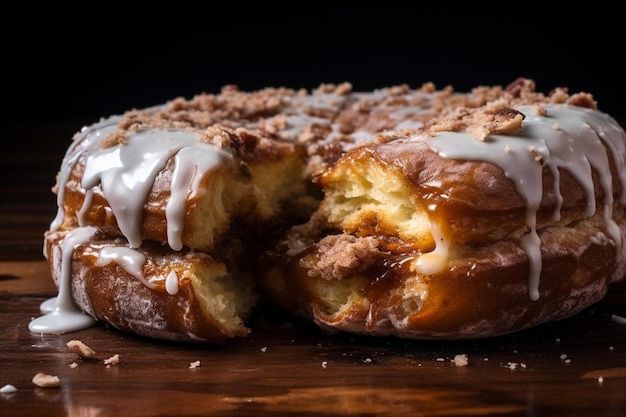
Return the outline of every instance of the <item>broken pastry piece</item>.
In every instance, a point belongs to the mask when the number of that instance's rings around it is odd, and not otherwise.
[[[324,189],[324,199],[308,223],[291,228],[281,248],[266,256],[263,288],[277,304],[312,320],[325,330],[370,335],[423,339],[464,339],[496,336],[569,317],[603,298],[611,284],[623,280],[625,264],[624,234],[626,229],[624,209],[626,134],[614,120],[597,110],[591,101],[575,98],[591,107],[551,102],[549,98],[527,100],[511,95],[483,106],[452,109],[423,129],[399,133],[385,131],[378,140],[350,150],[314,180]]]
[[[53,278],[59,287],[69,286],[72,300],[80,310],[97,320],[122,330],[153,338],[217,343],[229,338],[248,335],[249,331],[246,321],[258,300],[249,259],[255,259],[260,249],[283,225],[305,217],[317,204],[316,198],[309,195],[303,153],[294,143],[277,139],[256,130],[213,125],[206,128],[179,127],[177,122],[163,123],[163,115],[157,111],[150,119],[145,114],[139,123],[134,114],[108,119],[79,133],[67,153],[58,177],[58,213],[45,235],[45,254],[50,264]],[[31,330],[57,332],[57,328],[48,328],[35,321]]]

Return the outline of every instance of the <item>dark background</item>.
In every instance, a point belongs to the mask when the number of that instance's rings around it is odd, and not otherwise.
[[[75,3],[70,7],[52,3],[14,2],[3,11],[0,29],[2,35],[3,125],[10,128],[0,143],[0,237],[22,235],[24,239],[0,238],[0,252],[40,258],[42,235],[56,211],[55,198],[51,190],[64,153],[76,131],[100,118],[204,92],[217,93],[224,84],[237,84],[243,90],[254,90],[269,86],[313,89],[322,83],[352,82],[356,90],[366,90],[404,83],[415,88],[430,80],[439,88],[449,85],[462,92],[478,85],[505,85],[521,76],[535,79],[539,91],[547,92],[558,86],[593,93],[601,108],[625,126],[626,117],[624,72],[624,23],[616,6],[607,7],[598,2],[587,2],[580,9],[572,3],[534,5],[528,2],[491,2],[481,6],[475,2],[403,2],[397,7],[393,1],[373,2],[284,2],[278,7],[271,3],[199,2],[199,7],[183,1],[153,2],[140,8],[130,3]]]
[[[601,108],[622,122],[626,120],[624,69],[624,25],[616,8],[607,8],[596,2],[584,9],[538,6],[525,2],[489,3],[485,6],[442,3],[426,7],[420,2],[406,2],[395,8],[393,2],[380,2],[369,5],[365,2],[288,2],[280,7],[267,3],[202,3],[194,8],[184,1],[133,9],[132,4],[96,3],[64,9],[57,5],[16,4],[13,12],[5,14],[3,23],[5,106],[11,136],[1,142],[4,154],[15,152],[48,153],[58,164],[74,133],[84,125],[131,108],[151,106],[181,96],[188,98],[200,92],[217,92],[224,84],[237,84],[241,89],[252,90],[270,86],[315,88],[321,83],[350,81],[358,91],[405,83],[415,88],[430,80],[439,88],[449,85],[462,92],[478,85],[505,85],[522,75],[534,79],[539,90],[547,93],[556,86],[593,93]],[[3,181],[18,179],[13,171]],[[4,161],[3,170],[15,166]]]
[[[626,112],[622,103],[624,92],[624,26],[616,10],[597,5],[578,10],[532,6],[524,2],[492,3],[482,8],[449,4],[425,7],[419,2],[405,2],[403,7],[392,7],[393,1],[369,6],[363,2],[310,3],[287,2],[295,6],[272,7],[266,3],[252,11],[243,3],[206,3],[201,7],[191,7],[184,2],[172,2],[163,7],[130,11],[120,5],[92,3],[88,9],[43,9],[39,6],[4,17],[13,28],[5,37],[5,80],[9,93],[10,118],[15,122],[74,120],[85,123],[132,108],[154,105],[178,96],[190,97],[199,92],[218,92],[222,84],[237,84],[243,89],[257,89],[268,85],[313,88],[324,82],[352,81],[356,89],[365,90],[404,82],[416,88],[426,81],[433,81],[439,88],[449,84],[462,91],[480,84],[504,85],[521,75],[535,79],[539,90],[546,92],[557,86],[569,86],[571,91],[593,92],[602,109],[622,119]],[[45,133],[34,132],[33,140],[45,140]]]

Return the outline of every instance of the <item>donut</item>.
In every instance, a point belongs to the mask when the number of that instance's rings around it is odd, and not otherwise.
[[[351,83],[323,84],[313,91],[269,87],[249,93],[227,85],[217,94],[203,94],[106,118],[77,132],[63,159],[54,190],[59,209],[44,237],[44,253],[60,293],[50,311],[29,324],[33,332],[66,332],[61,319],[68,310],[128,332],[151,338],[216,343],[251,333],[250,318],[268,303],[312,321],[324,331],[415,339],[468,339],[498,336],[572,316],[602,299],[612,286],[622,282],[625,273],[626,133],[612,117],[600,110],[592,94],[559,87],[546,94],[537,91],[533,79],[520,78],[505,86],[478,86],[468,92],[457,92],[450,86],[438,90],[429,82],[414,90],[405,84],[365,92],[353,91]]]

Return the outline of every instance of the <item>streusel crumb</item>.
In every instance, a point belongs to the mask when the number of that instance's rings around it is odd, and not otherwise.
[[[74,352],[77,353],[80,357],[85,358],[93,358],[96,352],[91,348],[79,340],[71,340],[65,344]]]
[[[60,381],[59,377],[42,373],[38,373],[33,377],[32,382],[36,385],[43,388],[56,388],[60,386]]]

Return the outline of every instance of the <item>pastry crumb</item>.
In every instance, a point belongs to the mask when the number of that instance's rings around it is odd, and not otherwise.
[[[78,363],[74,362],[73,362],[69,364],[69,367],[73,369],[76,369],[78,367]]]
[[[108,367],[110,366],[119,364],[120,359],[119,358],[119,354],[115,354],[102,362]]]
[[[189,366],[190,369],[194,369],[201,366],[199,365],[201,364],[199,360],[198,360],[194,362],[191,362]]]
[[[49,375],[44,373],[38,373],[33,377],[32,382],[36,385],[43,388],[56,388],[60,386],[60,380],[58,376]]]
[[[79,340],[71,340],[65,344],[74,352],[77,353],[80,357],[85,358],[91,358],[95,356],[95,351],[91,348]]]
[[[453,362],[454,362],[455,366],[459,367],[463,367],[468,366],[469,362],[468,357],[466,354],[457,354],[459,355],[455,355]]]

